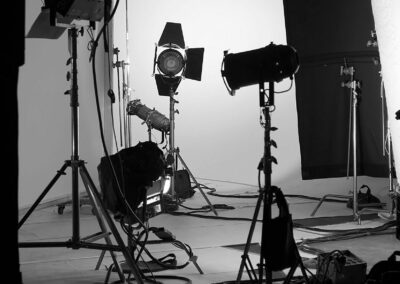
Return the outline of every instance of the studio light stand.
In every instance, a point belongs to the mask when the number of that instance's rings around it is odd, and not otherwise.
[[[353,216],[355,221],[359,224],[361,224],[361,220],[360,215],[358,208],[357,172],[357,119],[359,95],[360,95],[359,91],[361,87],[361,83],[354,78],[355,68],[351,66],[349,68],[346,63],[345,66],[341,66],[340,74],[341,76],[346,75],[350,75],[350,80],[343,82],[341,86],[345,87],[350,89],[350,107],[349,134],[347,170],[347,176],[349,176],[350,156],[350,147],[352,151],[353,179],[353,185],[352,194],[348,195],[344,195],[328,194],[323,196],[320,200],[316,207],[311,214],[311,216],[314,216],[316,212],[320,207],[325,200],[330,197],[335,198],[343,199],[352,200],[353,212]]]
[[[169,135],[169,145],[166,163],[171,166],[171,195],[178,204],[178,198],[175,192],[175,173],[177,169],[177,161],[179,160],[182,164],[208,204],[215,215],[218,216],[217,212],[205,194],[197,181],[180,154],[179,148],[175,147],[175,113],[179,113],[175,108],[175,104],[179,102],[174,98],[177,94],[176,90],[182,79],[183,78],[200,81],[201,78],[204,48],[186,48],[181,24],[177,23],[167,22],[160,38],[155,48],[153,67],[153,73],[157,86],[158,92],[160,96],[168,96],[170,99],[170,126],[167,135]],[[158,54],[158,48],[164,49]],[[157,68],[158,74],[155,73]]]
[[[70,166],[72,173],[72,235],[71,239],[64,242],[20,242],[18,247],[63,247],[75,249],[79,249],[84,248],[105,251],[109,251],[122,283],[131,283],[125,277],[123,272],[117,260],[115,252],[120,251],[123,255],[134,276],[137,283],[144,283],[142,279],[140,270],[120,235],[114,222],[107,211],[103,203],[99,193],[85,166],[85,161],[80,159],[79,154],[79,102],[78,98],[77,67],[77,38],[80,31],[74,26],[68,29],[68,40],[71,57],[68,62],[71,64],[72,74],[72,79],[71,89],[67,92],[70,96],[71,120],[71,142],[72,140],[71,158],[65,161],[63,165],[38,198],[19,222],[18,229],[22,226],[42,200],[55,184],[61,175],[66,175],[65,170]],[[79,176],[81,177],[101,230],[100,232],[83,238],[80,237],[80,219],[79,180]],[[118,245],[113,245],[110,236],[112,233]],[[104,238],[106,244],[93,243],[96,241]],[[111,232],[108,232],[106,225],[107,224]]]
[[[388,195],[390,199],[390,209],[368,208],[364,208],[359,212],[377,212],[379,216],[385,219],[394,219],[396,212],[396,207],[399,206],[396,202],[396,193],[393,180],[394,180],[393,176],[394,170],[392,152],[392,142],[390,128],[388,119],[385,119],[386,116],[385,113],[386,100],[384,88],[384,83],[381,75],[381,84],[380,88],[381,102],[382,124],[382,132],[383,152],[383,156],[387,156],[388,162],[388,176],[389,186]],[[374,35],[373,31],[371,35]]]
[[[124,105],[125,97],[125,91],[123,91],[123,95],[121,99],[120,77],[120,67],[123,71],[124,70],[123,66],[125,65],[125,62],[119,60],[119,54],[120,50],[118,48],[114,48],[113,50],[113,54],[116,55],[116,59],[115,64],[113,61],[113,68],[116,68],[117,74],[118,99],[118,106],[119,128],[119,132],[120,146],[124,148],[125,142],[126,142],[124,137],[125,129]],[[123,80],[123,90],[125,90],[125,84]],[[122,75],[124,81],[125,74],[123,73]]]
[[[207,197],[200,185],[197,181],[187,165],[181,156],[179,148],[175,146],[175,113],[179,113],[175,108],[175,104],[179,102],[175,98],[176,92],[171,87],[169,96],[170,98],[170,111],[169,115],[170,121],[170,127],[168,135],[169,137],[169,146],[167,158],[167,162],[171,165],[172,174],[171,172],[171,192],[172,196],[176,198],[175,187],[175,173],[177,169],[177,160],[179,160],[188,173],[190,177],[195,184],[196,188],[198,188],[200,192],[208,204],[215,215],[218,216],[218,214],[213,205]]]
[[[224,51],[224,56],[221,67],[221,73],[225,85],[230,95],[235,95],[235,91],[242,87],[258,84],[259,88],[259,101],[265,121],[261,123],[264,129],[264,155],[257,169],[264,171],[264,188],[260,186],[258,198],[237,277],[235,283],[240,284],[245,267],[251,283],[271,283],[278,280],[272,278],[272,272],[290,267],[288,275],[284,280],[285,284],[290,282],[299,265],[307,283],[308,279],[297,247],[294,240],[292,230],[293,224],[284,195],[279,189],[271,185],[272,163],[276,163],[276,159],[271,154],[271,146],[276,147],[276,143],[270,137],[270,131],[276,131],[276,127],[271,127],[271,118],[270,113],[275,109],[274,100],[274,82],[279,82],[289,77],[293,80],[293,75],[299,70],[299,59],[296,51],[292,46],[276,45],[272,42],[268,45],[261,48],[234,54]],[[258,275],[252,264],[248,255],[260,208],[264,203],[263,212],[260,260],[258,266]],[[279,195],[278,207],[280,212],[277,218],[272,219],[271,208],[274,192],[277,200]],[[266,102],[265,82],[269,82],[269,92]],[[268,234],[264,235],[266,231],[279,237],[274,240]]]
[[[265,120],[264,130],[264,153],[262,161],[265,183],[264,188],[259,188],[259,194],[249,232],[247,240],[242,257],[242,259],[236,281],[237,284],[242,283],[241,281],[244,269],[245,267],[252,284],[253,283],[268,283],[267,284],[274,282],[272,278],[272,271],[269,267],[274,260],[264,254],[264,250],[263,248],[265,244],[261,243],[260,262],[258,266],[258,276],[251,262],[248,254],[250,249],[251,242],[258,217],[261,205],[263,202],[263,226],[266,221],[271,220],[271,207],[273,198],[271,181],[272,169],[272,164],[275,159],[271,154],[271,146],[276,146],[274,141],[270,138],[270,131],[275,131],[276,128],[271,127],[271,118],[270,113],[273,108],[274,110],[274,82],[269,82],[269,92],[268,101],[265,103],[265,94],[264,83],[259,83],[260,103]],[[298,266],[300,266],[302,273],[308,283],[306,272],[299,253],[296,246],[296,264],[291,267],[289,272],[283,283],[289,284]],[[264,269],[265,271],[265,282],[264,281]],[[260,240],[264,240],[262,236]]]
[[[389,188],[390,208],[389,210],[374,208],[365,208],[360,211],[362,212],[371,211],[378,212],[379,216],[385,219],[391,219],[395,218],[396,207],[399,206],[396,202],[396,193],[393,180],[394,166],[392,152],[392,141],[390,128],[389,121],[388,117],[386,113],[386,99],[385,92],[384,83],[381,72],[380,70],[379,73],[381,79],[380,90],[381,104],[382,126],[382,152],[383,156],[387,156],[388,162],[388,170]],[[371,39],[367,43],[367,47],[378,47],[377,35],[375,30],[371,30]],[[374,58],[374,64],[379,66],[380,62],[379,59]]]

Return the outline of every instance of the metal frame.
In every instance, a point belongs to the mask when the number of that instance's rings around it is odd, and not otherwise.
[[[70,166],[72,171],[72,235],[71,239],[64,242],[20,242],[18,247],[63,247],[75,249],[83,248],[101,250],[104,257],[104,251],[110,251],[111,256],[118,272],[120,280],[124,283],[130,280],[125,278],[124,274],[116,258],[115,251],[121,251],[134,276],[138,284],[144,283],[141,277],[141,273],[136,263],[121,237],[113,220],[105,208],[99,193],[85,166],[85,162],[79,158],[79,104],[78,97],[77,68],[77,36],[84,30],[78,31],[77,27],[73,27],[68,30],[69,51],[71,55],[70,62],[72,65],[72,81],[71,88],[69,92],[70,97],[71,119],[71,152],[72,150],[71,159],[64,162],[63,166],[57,171],[57,173],[20,221],[18,225],[19,230],[42,200],[58,180],[61,175],[65,175],[65,170]],[[80,236],[80,214],[79,185],[79,175],[84,185],[101,229],[101,232],[82,238]],[[106,240],[106,244],[93,243],[102,238]],[[118,245],[113,245],[110,237],[112,233]],[[106,222],[111,232],[111,233],[107,231]]]
[[[359,81],[355,80],[354,75],[355,70],[354,67],[348,67],[345,61],[345,66],[341,66],[340,75],[350,75],[350,81],[342,83],[342,87],[346,87],[350,89],[350,101],[349,128],[348,155],[347,172],[347,176],[349,176],[350,158],[350,148],[352,149],[353,178],[353,185],[352,194],[348,195],[344,195],[328,194],[323,196],[311,214],[311,217],[315,215],[317,211],[325,200],[330,197],[350,200],[352,198],[353,206],[353,214],[354,220],[360,224],[361,222],[360,212],[359,212],[358,208],[357,173],[357,121],[358,99],[359,95],[357,89],[359,86]]]
[[[175,178],[174,178],[177,165],[177,159],[182,163],[183,167],[187,170],[190,177],[193,181],[208,204],[215,215],[218,216],[218,214],[213,205],[207,197],[192,173],[183,159],[178,148],[175,147],[175,114],[177,111],[174,104],[178,102],[173,98],[176,94],[171,87],[170,92],[170,120],[169,143],[169,147],[168,152],[169,160],[167,157],[167,161],[172,159],[171,169],[172,167],[171,182],[171,192],[173,197],[176,197],[174,187],[175,189]]]
[[[274,261],[273,259],[267,259],[263,252],[264,243],[261,243],[260,262],[258,265],[258,276],[251,262],[248,254],[250,249],[251,242],[262,202],[263,202],[263,221],[271,219],[272,212],[271,208],[272,202],[271,180],[272,170],[272,163],[275,159],[271,154],[271,146],[275,143],[270,139],[271,123],[271,118],[270,113],[271,109],[274,109],[274,82],[269,82],[269,92],[268,101],[265,103],[265,92],[264,83],[259,83],[260,95],[260,107],[262,108],[265,119],[264,131],[264,153],[262,161],[265,183],[264,188],[259,188],[259,195],[253,217],[243,255],[236,281],[237,284],[242,283],[241,279],[245,267],[252,284],[253,283],[265,283],[269,284],[275,281],[272,277],[272,271],[268,268],[270,263]],[[283,283],[285,284],[289,284],[297,268],[299,266],[307,284],[309,281],[301,257],[296,246],[296,264],[291,267]],[[263,278],[264,272],[265,268],[265,279]],[[262,235],[260,240],[263,240]]]

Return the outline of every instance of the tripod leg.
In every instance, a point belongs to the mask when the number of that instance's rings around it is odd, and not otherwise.
[[[184,167],[188,172],[193,181],[195,182],[196,186],[199,190],[206,201],[215,215],[218,216],[218,214],[215,209],[211,202],[209,200],[204,192],[201,188],[197,181],[189,169],[181,156],[179,152],[179,149],[177,149],[176,154],[178,158],[181,162]]]
[[[120,235],[116,226],[110,215],[108,213],[102,201],[101,197],[94,184],[87,170],[84,165],[81,165],[81,169],[80,167],[82,177],[84,177],[87,185],[89,186],[89,190],[93,195],[94,198],[98,203],[103,215],[104,216],[109,227],[124,256],[125,260],[133,274],[138,284],[144,284],[139,268],[133,258]]]
[[[105,254],[105,252],[107,251],[103,250],[100,255],[98,261],[96,265],[95,270],[99,270],[100,268],[100,266],[104,258]],[[119,271],[118,272],[119,274]]]
[[[237,283],[240,283],[243,272],[243,270],[246,264],[246,261],[250,261],[248,257],[248,253],[249,251],[252,238],[256,224],[259,213],[260,208],[263,200],[264,190],[260,190],[259,196],[257,202],[254,213],[251,225],[246,243],[244,251],[242,257],[242,259],[237,278]]]
[[[57,172],[57,173],[44,190],[35,202],[23,217],[18,224],[18,229],[22,226],[36,208],[47,194],[53,186],[57,181],[61,175],[65,175],[65,171],[66,169],[70,164],[67,162],[65,162],[63,166]]]
[[[299,267],[300,267],[302,273],[306,283],[309,283],[309,280],[303,263],[301,257],[297,248],[296,249],[296,258],[297,260],[295,264],[291,267],[287,276],[285,279],[284,284],[289,284],[291,281],[298,266]]]
[[[89,181],[85,171],[81,171],[80,173],[87,192],[90,201],[96,217],[100,227],[103,234],[105,234],[104,238],[106,242],[107,245],[112,245],[111,239],[110,238],[107,233],[107,229],[105,224],[102,218],[101,217],[101,213],[99,209],[99,205],[92,191],[91,189],[90,191]],[[116,269],[121,281],[125,283],[125,277],[120,265],[119,264],[117,260],[116,254],[112,251],[109,251]],[[105,251],[103,250],[101,254],[98,262],[96,268],[98,269],[100,265],[100,260],[102,260],[104,256]]]

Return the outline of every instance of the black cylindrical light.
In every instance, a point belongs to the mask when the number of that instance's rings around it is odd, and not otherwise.
[[[299,67],[299,59],[296,51],[293,47],[284,45],[276,45],[272,43],[264,48],[233,54],[226,54],[223,60],[223,65],[222,76],[225,77],[227,83],[233,91],[242,87],[258,84],[262,82],[278,82],[296,73]]]

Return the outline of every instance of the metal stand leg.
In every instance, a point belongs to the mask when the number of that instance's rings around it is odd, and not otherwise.
[[[66,161],[57,173],[37,199],[27,212],[21,219],[18,224],[18,230],[22,226],[29,217],[37,207],[50,190],[57,181],[61,175],[66,175],[65,171],[68,166],[70,166],[70,162]]]
[[[65,171],[67,167],[71,167],[72,177],[72,236],[70,240],[63,242],[20,242],[18,247],[63,247],[75,249],[83,248],[101,250],[104,257],[104,251],[110,251],[114,264],[117,268],[121,282],[126,282],[131,283],[125,277],[116,258],[115,251],[122,251],[123,255],[135,277],[136,283],[143,284],[140,271],[123,241],[112,219],[105,208],[100,195],[95,186],[87,170],[84,166],[85,162],[79,159],[79,113],[77,74],[77,44],[78,30],[73,26],[68,32],[70,46],[72,70],[72,85],[69,94],[70,94],[72,150],[71,159],[65,162],[61,168],[19,223],[18,228],[20,228],[57,181],[61,175],[65,175]],[[80,236],[80,219],[79,178],[79,174],[82,180],[93,206],[95,214],[101,229],[101,232],[82,238]],[[106,227],[105,222],[106,222],[118,244],[117,246],[113,245]],[[107,244],[93,243],[96,241],[104,238]]]
[[[239,284],[241,280],[244,268],[246,267],[246,269],[248,273],[251,280],[253,280],[257,281],[257,276],[253,269],[248,255],[252,238],[254,233],[254,231],[262,202],[264,198],[264,194],[265,190],[264,189],[260,189],[259,191],[259,195],[254,212],[253,217],[248,236],[242,257],[242,259],[238,274],[236,281]],[[252,267],[249,270],[248,264]]]
[[[105,239],[107,245],[113,245],[109,236],[111,234],[107,230],[106,226],[103,219],[101,215],[100,205],[93,192],[95,189],[90,186],[92,182],[87,172],[86,168],[81,168],[80,174],[87,192],[90,201],[96,217],[100,227],[103,233],[97,236]],[[111,256],[118,273],[120,279],[124,279],[124,275],[122,270],[117,260],[115,253],[113,251],[109,251]],[[100,257],[102,260],[105,254],[105,249],[101,253]],[[83,240],[90,242],[91,241],[95,241],[96,239],[91,240],[87,238]],[[100,261],[96,266],[96,270],[99,269]]]
[[[88,171],[83,165],[81,168],[81,175],[88,193],[91,198],[93,203],[99,205],[96,209],[100,208],[104,217],[118,244],[123,254],[125,259],[135,278],[138,283],[144,283],[141,277],[141,273],[137,265],[128,249],[120,235],[116,227],[114,222],[111,217],[106,210],[102,202],[100,195],[96,189],[94,184],[90,177]],[[124,274],[119,266],[118,262],[115,261],[116,268],[120,276]],[[105,226],[104,222],[99,222],[100,226],[104,228]],[[112,243],[108,236],[105,240],[109,243]],[[111,254],[113,259],[115,259],[115,255]]]
[[[218,216],[218,214],[213,205],[207,197],[206,195],[195,178],[181,156],[179,150],[179,148],[177,148],[176,151],[176,155],[179,160],[182,164],[184,168],[188,171],[189,175],[196,185],[196,186],[199,190],[206,201],[215,215]]]
[[[350,195],[341,195],[331,194],[327,194],[321,198],[319,202],[311,214],[311,216],[313,216],[317,213],[316,212],[320,207],[325,200],[326,199],[330,197],[336,198],[349,199],[353,197]]]
[[[383,137],[387,136],[387,143],[385,137],[383,140],[384,149],[383,153],[384,157],[387,153],[388,163],[388,169],[389,187],[390,209],[386,210],[374,208],[365,208],[360,212],[370,212],[387,213],[388,215],[387,217],[382,214],[378,215],[387,219],[391,219],[395,218],[396,210],[396,194],[393,182],[393,174],[394,170],[392,156],[392,144],[390,131],[389,126],[385,127],[384,118],[384,99],[383,80],[381,83],[382,108],[382,115],[384,134],[383,132]],[[386,134],[385,132],[386,129]]]
[[[346,82],[342,82],[342,87],[346,87],[350,89],[350,112],[349,123],[348,158],[348,174],[349,176],[350,154],[350,144],[352,144],[353,160],[352,162],[353,166],[353,186],[352,195],[348,196],[342,195],[325,195],[320,201],[317,206],[312,213],[311,216],[313,216],[321,205],[324,200],[329,196],[334,197],[348,199],[353,199],[353,216],[356,221],[361,225],[361,220],[360,215],[358,210],[358,206],[357,173],[357,115],[360,85],[360,81],[354,79],[354,75],[355,71],[354,67],[348,67],[345,60],[345,66],[341,66],[340,75],[350,75],[350,80]]]
[[[173,160],[170,163],[172,168],[171,183],[171,190],[172,196],[175,196],[175,177],[174,177],[176,169],[176,157],[180,160],[182,164],[188,172],[191,178],[195,183],[197,187],[215,215],[218,216],[218,214],[214,207],[205,194],[196,180],[194,176],[191,172],[182,158],[179,152],[179,148],[175,148],[175,113],[179,113],[175,108],[175,104],[178,102],[174,99],[175,93],[171,87],[170,92],[170,121],[169,144],[169,151],[167,160]]]
[[[244,252],[236,281],[236,283],[241,283],[241,277],[245,266],[252,283],[263,283],[264,278],[263,277],[265,270],[265,283],[270,284],[274,281],[272,277],[272,264],[274,260],[268,255],[266,255],[264,250],[265,246],[263,235],[261,237],[261,247],[259,268],[258,272],[258,276],[251,263],[248,254],[251,242],[262,201],[264,203],[263,210],[263,222],[262,235],[264,232],[264,227],[267,221],[271,221],[271,208],[273,196],[273,186],[271,185],[272,169],[272,163],[275,159],[271,154],[271,145],[273,145],[270,135],[270,131],[272,130],[271,123],[270,108],[274,107],[274,83],[269,81],[269,93],[268,102],[265,104],[265,92],[264,83],[260,82],[260,107],[262,107],[265,119],[264,132],[264,145],[263,168],[265,183],[264,187],[259,189],[259,195],[252,221]],[[285,279],[285,284],[290,282],[295,271],[299,265],[302,271],[307,284],[308,280],[299,252],[296,246],[295,258],[296,256],[296,263],[291,267],[290,272]],[[292,234],[294,232],[286,232]]]

